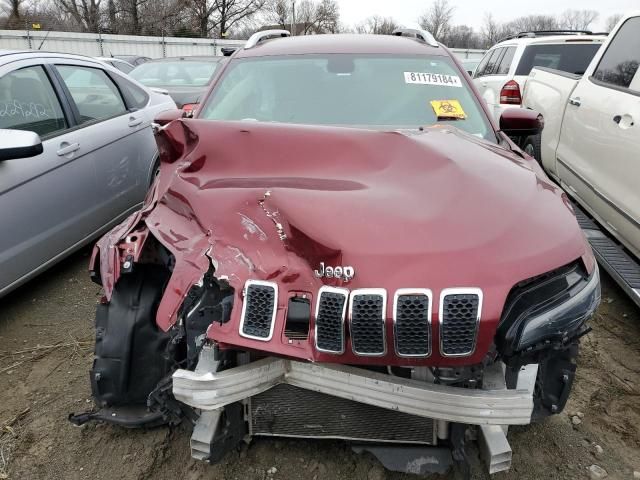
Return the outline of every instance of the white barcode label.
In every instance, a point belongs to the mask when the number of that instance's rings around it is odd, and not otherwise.
[[[405,83],[410,84],[437,85],[455,87],[463,87],[459,77],[454,75],[439,74],[433,73],[409,72],[404,72]]]

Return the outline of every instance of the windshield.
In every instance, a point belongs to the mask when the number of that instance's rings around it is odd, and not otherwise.
[[[186,61],[164,62],[148,62],[138,66],[131,71],[129,75],[144,85],[152,87],[161,87],[182,86],[193,87],[206,86],[210,81],[217,67],[218,63],[209,61]]]
[[[449,58],[421,56],[410,57],[384,56],[361,56],[335,54],[277,57],[234,60],[198,116],[205,119],[224,120],[245,120],[320,125],[342,125],[368,127],[414,128],[436,124],[451,124],[479,137],[495,140],[495,136],[486,116],[464,79],[460,78],[458,70]]]

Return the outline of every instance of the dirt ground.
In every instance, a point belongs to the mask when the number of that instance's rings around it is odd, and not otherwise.
[[[0,478],[21,479],[235,479],[413,479],[417,477],[384,471],[374,457],[354,454],[345,443],[280,440],[254,440],[249,446],[228,454],[221,464],[211,466],[190,459],[188,427],[137,431],[96,424],[74,427],[67,421],[68,413],[88,410],[91,406],[88,372],[92,358],[92,325],[99,288],[90,282],[86,270],[89,253],[84,250],[0,301]],[[640,312],[607,276],[603,274],[603,303],[592,323],[593,331],[582,342],[577,381],[565,412],[541,424],[510,429],[509,439],[514,452],[512,471],[496,475],[495,479],[589,479],[588,467],[595,464],[605,469],[612,479],[634,479],[633,470],[640,471]],[[477,458],[473,463],[473,478],[488,478]],[[582,416],[580,424],[573,425],[571,415]]]

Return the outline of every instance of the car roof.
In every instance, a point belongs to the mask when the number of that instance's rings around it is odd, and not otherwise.
[[[128,62],[120,58],[112,57],[94,57],[97,58],[99,60],[107,62],[114,62],[123,63],[133,66]]]
[[[546,36],[512,38],[503,40],[490,48],[512,45],[547,44],[560,44],[569,43],[573,44],[578,43],[604,43],[607,37],[606,35],[544,35]]]
[[[221,61],[224,57],[218,56],[182,56],[178,57],[171,57],[152,59],[145,63],[173,62],[180,61],[198,61],[213,62],[217,62]]]
[[[430,46],[413,38],[388,35],[346,34],[321,34],[279,38],[264,41],[259,43],[254,47],[247,49],[239,48],[233,58],[245,58],[270,56],[316,54],[391,54],[449,56],[448,51],[443,48]]]
[[[101,62],[94,57],[82,55],[34,50],[0,50],[0,65],[24,59],[41,58],[63,58],[72,59],[95,62]]]

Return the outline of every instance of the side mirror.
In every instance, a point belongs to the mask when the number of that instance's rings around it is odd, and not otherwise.
[[[184,111],[181,109],[170,109],[172,110],[167,110],[159,113],[154,119],[154,123],[161,127],[166,125],[172,122],[172,121],[180,119],[184,117]]]
[[[28,131],[5,129],[0,129],[0,161],[33,157],[43,153],[43,148],[41,140],[38,134],[32,131]]]
[[[522,137],[536,135],[542,132],[544,124],[542,116],[537,112],[522,108],[509,108],[504,110],[500,118],[500,130],[511,137]]]

